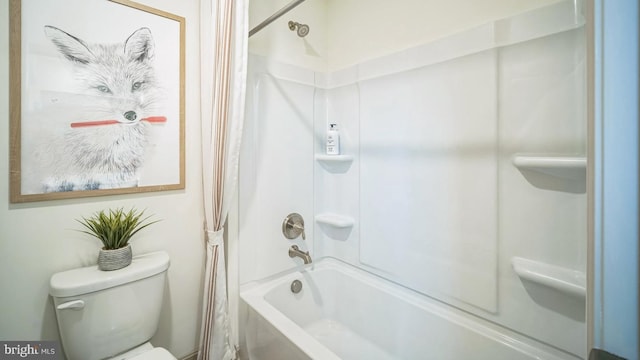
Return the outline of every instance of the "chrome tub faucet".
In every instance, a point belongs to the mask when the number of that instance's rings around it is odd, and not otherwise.
[[[308,250],[307,252],[301,251],[297,245],[292,245],[288,252],[290,258],[298,257],[301,258],[304,262],[304,264],[308,264],[312,262],[312,260],[310,256]]]

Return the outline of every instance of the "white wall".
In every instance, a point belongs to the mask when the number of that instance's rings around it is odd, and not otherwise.
[[[495,20],[560,1],[556,0],[530,0],[526,1],[508,0],[475,1],[461,0],[448,1],[432,0],[407,0],[390,2],[385,0],[307,0],[250,38],[249,51],[282,63],[300,66],[316,71],[333,71],[429,42]],[[249,29],[254,27],[289,3],[289,0],[263,0],[250,3]],[[290,20],[308,24],[311,32],[304,38],[300,38],[287,28],[287,24]]]
[[[238,223],[239,249],[241,256],[239,263],[240,285],[293,267],[301,263],[300,259],[288,258],[288,248],[295,243],[305,250],[313,248],[313,200],[314,110],[318,96],[312,69],[321,72],[326,68],[326,7],[324,1],[310,0],[297,7],[250,38],[249,47],[250,52],[246,112],[240,163]],[[250,4],[249,28],[253,27],[290,2],[285,0],[255,1]],[[286,240],[281,231],[282,220],[291,212],[301,213],[305,221],[307,239]],[[289,20],[310,25],[310,33],[304,38],[299,37],[286,26]],[[229,237],[233,238],[236,229],[231,229]]]
[[[496,0],[482,5],[458,1],[453,4],[409,0],[396,3],[392,6],[382,1],[357,1],[310,0],[303,3],[250,38],[249,50],[254,56],[250,58],[246,120],[241,168],[239,229],[247,234],[244,238],[260,242],[260,247],[270,251],[275,248],[263,243],[261,231],[280,224],[286,214],[267,213],[269,206],[297,198],[294,194],[305,194],[313,175],[311,171],[319,172],[318,165],[308,168],[298,161],[304,156],[312,159],[313,153],[301,144],[313,137],[305,131],[296,133],[291,128],[315,111],[315,117],[327,117],[326,93],[306,87],[318,84],[325,88],[327,81],[340,81],[341,72],[326,72],[412,47],[509,15],[518,14],[559,0],[527,1]],[[251,240],[244,240],[250,242],[243,251],[241,242],[241,253],[253,260],[240,261],[241,283],[269,275],[287,268],[283,265],[274,267],[270,260],[261,260],[260,251],[252,250]],[[290,2],[285,0],[251,2],[249,17],[250,29]],[[310,24],[310,33],[306,38],[300,38],[286,26],[289,20]],[[360,128],[355,127],[348,131],[346,127],[343,134],[346,151],[357,149],[358,143],[349,144],[349,136],[355,137]],[[279,150],[265,148],[266,143],[288,144]],[[316,123],[315,138],[324,137],[321,123]],[[276,166],[272,176],[261,158]],[[271,109],[281,111],[285,108],[289,110],[275,117],[267,112]],[[286,196],[275,190],[284,187],[279,181],[289,185]],[[364,67],[378,77],[373,60],[373,66]],[[258,224],[255,216],[270,217]],[[315,151],[321,151],[321,145],[316,145]],[[333,109],[331,117],[339,113]],[[309,217],[306,224],[314,224]],[[355,98],[350,105],[358,104]],[[493,36],[493,28],[487,28]],[[352,71],[342,75],[349,77]],[[331,106],[340,106],[334,101]],[[288,140],[293,135],[295,142]],[[259,193],[258,188],[267,190]]]
[[[8,199],[9,101],[8,85],[9,39],[8,0],[0,0],[0,7],[0,102],[2,135],[0,139],[0,173],[4,174],[0,183],[0,291],[0,307],[2,311],[0,322],[0,340],[55,340],[59,338],[54,310],[48,295],[48,280],[53,273],[77,267],[95,264],[100,243],[72,230],[79,228],[74,219],[104,208],[117,206],[145,208],[163,221],[140,233],[132,243],[134,255],[163,249],[170,254],[171,263],[159,331],[152,340],[153,345],[165,347],[178,357],[193,353],[197,348],[201,299],[201,275],[203,268],[203,249],[200,158],[199,111],[199,13],[198,1],[145,0],[139,2],[186,18],[186,190],[176,191],[18,204],[10,204]]]
[[[249,41],[249,51],[254,54],[258,54],[272,60],[287,64],[291,64],[318,71],[322,71],[326,69],[328,59],[327,46],[327,34],[326,27],[328,22],[326,0],[308,0],[287,13],[251,37]],[[251,2],[249,14],[249,28],[251,29],[283,7],[291,2],[287,0],[262,0]],[[310,29],[309,34],[303,38],[298,37],[295,31],[290,31],[288,25],[289,20],[309,25]]]
[[[511,159],[518,154],[585,157],[586,151],[586,103],[584,31],[576,29],[418,67],[419,58],[430,59],[434,51],[447,52],[463,36],[408,51],[416,68],[404,71],[403,52],[340,71],[333,79],[340,78],[340,86],[325,90],[327,115],[315,119],[317,152],[323,153],[322,138],[328,123],[337,121],[346,141],[345,154],[354,156],[353,164],[345,171],[332,171],[317,163],[314,181],[316,214],[335,213],[356,220],[350,232],[316,224],[314,247],[315,255],[336,257],[425,294],[579,356],[586,355],[585,299],[518,277],[511,262],[518,257],[561,268],[564,273],[579,274],[583,282],[586,268],[586,202],[584,168],[581,176],[564,178],[515,167]],[[481,28],[469,31],[468,37],[478,46]],[[348,73],[360,81],[347,85]]]
[[[585,298],[572,296],[517,276],[513,269],[513,257],[529,259],[580,273],[583,282],[586,269],[587,230],[586,179],[583,171],[578,178],[563,178],[516,167],[512,160],[515,155],[521,154],[577,156],[586,156],[586,92],[585,33],[583,29],[576,29],[500,49],[499,71],[500,87],[499,118],[499,255],[499,298],[501,323],[577,355],[585,357],[586,341]]]
[[[239,202],[239,220],[240,284],[263,278],[301,264],[301,260],[288,258],[288,248],[295,244],[305,251],[313,248],[313,110],[315,89],[312,84],[282,79],[272,75],[265,58],[252,55],[249,62],[250,72],[248,79],[247,108],[240,163]],[[299,213],[305,220],[306,240],[299,238],[292,240],[286,239],[282,233],[282,222],[289,213]]]

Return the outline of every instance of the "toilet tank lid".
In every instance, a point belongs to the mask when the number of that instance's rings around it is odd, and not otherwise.
[[[169,266],[169,255],[164,251],[158,251],[133,257],[132,262],[129,266],[118,270],[110,271],[102,271],[98,269],[97,265],[74,269],[54,274],[50,280],[50,295],[54,297],[66,297],[82,295],[150,277],[166,270]]]

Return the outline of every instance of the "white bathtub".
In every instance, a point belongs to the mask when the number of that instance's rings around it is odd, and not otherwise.
[[[427,359],[446,360],[489,359],[493,360],[546,359],[576,359],[571,356],[451,307],[412,292],[402,287],[337,260],[328,258],[319,261],[303,271],[292,272],[261,283],[243,287],[241,297],[247,305],[247,319],[245,333],[250,360],[341,359]],[[302,282],[302,289],[297,295],[291,291],[290,284],[296,279]]]

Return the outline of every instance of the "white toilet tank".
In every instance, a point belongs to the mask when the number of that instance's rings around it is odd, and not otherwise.
[[[166,272],[169,266],[169,258],[167,252],[161,251],[134,257],[131,265],[119,270],[111,271],[101,271],[95,266],[75,269],[54,274],[50,281],[50,295],[53,297],[63,348],[69,360],[95,360],[107,358],[122,353],[148,341],[156,332],[162,303]]]

